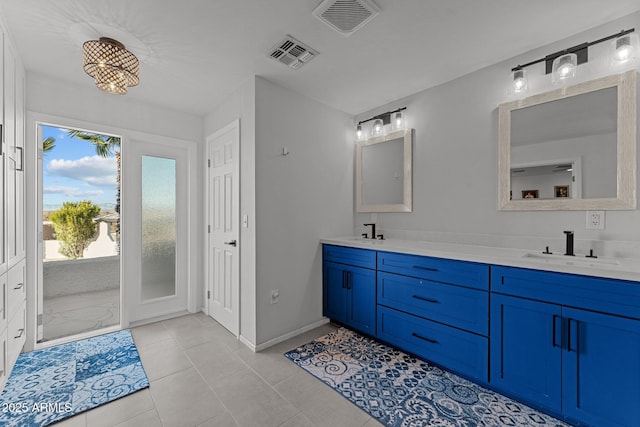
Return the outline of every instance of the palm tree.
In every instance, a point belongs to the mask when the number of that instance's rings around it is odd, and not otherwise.
[[[83,131],[75,129],[68,129],[67,134],[72,137],[90,142],[95,147],[96,153],[99,157],[107,158],[113,155],[116,157],[117,165],[117,189],[115,211],[120,215],[121,175],[121,157],[119,148],[120,148],[121,138],[114,136],[102,135],[90,132]],[[120,219],[118,218],[114,230],[119,252],[120,244]]]
[[[55,147],[55,138],[51,137],[48,137],[42,141],[42,148],[43,152],[47,152],[53,150]]]

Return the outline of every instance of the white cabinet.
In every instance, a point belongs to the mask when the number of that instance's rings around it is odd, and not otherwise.
[[[2,290],[0,301],[0,391],[4,386],[11,370],[26,341],[26,307],[25,194],[24,156],[25,138],[25,72],[7,36],[0,30],[0,86],[3,100],[0,104],[0,123],[2,127],[2,161],[0,161],[0,179],[2,179],[0,205],[0,286]]]

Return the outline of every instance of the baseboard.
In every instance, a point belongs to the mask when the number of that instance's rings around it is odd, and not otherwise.
[[[258,345],[254,345],[246,342],[240,337],[241,341],[255,352],[259,352],[279,343],[287,340],[308,331],[316,328],[325,324],[329,323],[329,318],[324,318],[320,320],[311,324],[295,330],[288,333],[272,339]]]

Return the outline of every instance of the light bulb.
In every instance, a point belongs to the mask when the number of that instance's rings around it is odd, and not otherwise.
[[[394,113],[393,120],[393,129],[396,130],[400,130],[404,129],[405,124],[404,117],[401,111],[396,111],[398,112]]]
[[[553,61],[552,68],[552,78],[554,83],[562,82],[575,77],[577,65],[577,55],[573,53],[569,53],[558,57]]]
[[[380,136],[384,134],[384,125],[382,119],[375,119],[373,123],[372,132],[374,136]]]
[[[359,141],[363,139],[364,133],[361,124],[358,124],[356,130],[356,139]]]
[[[637,54],[639,48],[638,35],[634,33],[630,33],[619,37],[613,41],[612,46],[613,51],[612,54],[612,58],[615,62],[620,63],[624,63],[634,58]]]
[[[528,82],[525,70],[519,69],[514,71],[513,76],[513,84],[514,92],[519,93],[526,92],[528,88]]]

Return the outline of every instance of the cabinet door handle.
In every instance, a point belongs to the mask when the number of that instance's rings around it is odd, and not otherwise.
[[[342,273],[342,282],[341,286],[344,290],[346,287],[346,270],[343,270]]]
[[[438,342],[437,340],[429,339],[431,338],[424,337],[414,332],[413,331],[412,336],[413,336],[424,341],[428,342],[432,344],[437,344]]]
[[[24,332],[24,329],[22,328],[18,330],[18,335],[13,338],[17,339],[21,338]]]
[[[439,301],[437,300],[424,297],[417,295],[413,295],[412,298],[432,303],[438,303]]]
[[[427,271],[434,272],[438,272],[438,269],[427,267],[422,266],[418,265],[415,265],[411,268]]]
[[[351,290],[352,288],[352,272],[350,271],[345,272],[348,274],[346,276],[347,280],[346,282],[347,286],[347,290]]]
[[[22,288],[24,285],[24,283],[20,283],[13,288],[14,290],[18,290]]]
[[[234,238],[234,240],[232,240],[228,242],[224,242],[225,245],[227,245],[235,247],[237,246],[237,242]]]
[[[561,317],[557,315],[553,315],[552,336],[552,346],[555,347],[561,347],[562,343],[558,343],[557,339],[559,334],[561,336],[562,325],[561,321]]]
[[[568,342],[567,349],[569,352],[573,351],[577,352],[579,351],[578,347],[579,343],[579,326],[578,321],[570,318],[568,321]],[[572,325],[574,325],[574,330],[572,334]]]

